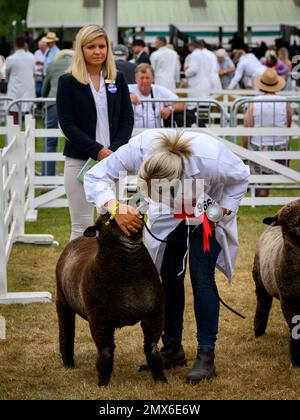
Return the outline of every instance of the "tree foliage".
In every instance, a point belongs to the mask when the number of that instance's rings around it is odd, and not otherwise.
[[[10,0],[0,0],[0,36],[5,36],[9,39],[12,39],[16,35],[21,35],[26,28],[22,25],[21,21],[26,19],[26,17],[29,0],[18,0],[14,1]],[[15,32],[14,34],[12,22],[15,20],[17,22]]]

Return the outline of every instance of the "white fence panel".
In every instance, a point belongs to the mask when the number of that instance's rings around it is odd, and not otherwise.
[[[25,175],[28,168],[26,160],[30,155],[29,144],[25,142],[25,133],[20,132],[19,126],[11,126],[11,121],[8,122],[8,143],[5,148],[0,150],[0,304],[46,302],[51,301],[51,294],[48,292],[19,292],[9,293],[7,285],[7,266],[12,246],[15,242],[25,243],[53,245],[57,245],[52,235],[29,235],[24,233],[25,229],[25,215],[26,207],[30,205],[26,203],[27,199],[26,197],[28,188],[30,181],[29,176]]]

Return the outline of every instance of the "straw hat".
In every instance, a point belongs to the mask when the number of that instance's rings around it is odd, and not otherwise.
[[[48,43],[55,42],[59,40],[59,39],[60,38],[56,37],[56,33],[54,32],[48,32],[46,36],[42,38],[42,41]]]
[[[279,91],[283,89],[286,83],[284,79],[280,76],[278,76],[277,72],[273,69],[268,67],[262,75],[257,76],[254,80],[254,84],[261,90],[268,92],[275,92]]]

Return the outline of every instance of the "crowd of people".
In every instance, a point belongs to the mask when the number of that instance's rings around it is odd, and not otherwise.
[[[167,39],[160,35],[155,40],[154,51],[148,47],[142,39],[136,39],[128,46],[121,44],[112,46],[111,51],[114,67],[123,75],[129,90],[135,128],[144,128],[205,126],[205,122],[200,117],[192,103],[186,108],[174,91],[178,87],[189,87],[188,98],[205,99],[210,90],[235,89],[242,88],[259,90],[262,95],[256,97],[261,99],[274,94],[283,89],[291,89],[291,76],[292,64],[287,46],[279,43],[267,47],[264,43],[253,52],[248,52],[247,44],[232,42],[232,52],[220,48],[212,52],[203,41],[193,40],[187,46],[189,52],[183,62],[172,45],[167,43]],[[13,53],[9,54],[8,44],[2,40],[2,52],[8,57],[0,57],[1,93],[16,99],[38,97],[56,98],[59,78],[70,68],[74,54],[73,48],[61,49],[57,45],[60,41],[55,32],[49,32],[37,40],[38,47],[33,53],[28,50],[34,47],[33,39],[28,35],[19,37],[15,40]],[[284,103],[278,103],[274,106],[270,104],[250,105],[245,116],[245,126],[264,127],[271,123],[276,127],[287,127],[291,125],[291,108]],[[275,136],[271,138],[244,138],[243,146],[251,149],[270,150],[288,150],[288,140]],[[46,128],[58,128],[57,104],[48,104],[44,122]],[[44,152],[55,152],[57,148],[58,138],[46,138],[44,144]],[[42,175],[55,175],[55,162],[44,162],[42,166]],[[16,107],[11,110],[15,124],[19,122],[20,111]],[[263,168],[251,165],[251,173],[265,173]],[[30,104],[22,103],[21,114],[28,112]],[[91,84],[92,93],[99,103],[106,98],[97,99],[97,93]],[[274,85],[268,86],[269,77],[273,80]],[[261,190],[259,194],[267,195],[267,190]],[[147,102],[148,99],[156,99],[158,102]]]
[[[186,47],[189,52],[185,57],[180,57],[175,50],[173,44],[168,44],[165,36],[157,36],[153,47],[147,46],[143,39],[136,39],[129,45],[119,45],[113,46],[113,53],[117,69],[123,73],[128,84],[135,84],[135,67],[142,63],[151,64],[153,71],[155,84],[162,86],[172,91],[177,87],[188,87],[203,90],[197,95],[201,97],[205,96],[205,91],[212,90],[243,88],[254,88],[253,81],[256,76],[262,74],[266,68],[274,68],[278,74],[290,82],[289,74],[292,68],[291,55],[287,47],[280,44],[267,46],[262,42],[262,47],[258,48],[254,52],[249,52],[246,43],[231,45],[239,47],[230,51],[220,48],[212,51],[203,40],[192,40]],[[0,44],[0,56],[2,56],[0,63],[0,77],[5,78],[5,59],[23,50],[32,58],[34,54],[34,68],[26,71],[30,77],[34,76],[35,84],[35,93],[37,97],[41,96],[43,80],[47,73],[47,68],[61,48],[57,45],[60,41],[55,32],[49,32],[35,41],[27,34],[15,40],[12,54],[6,40],[2,40]],[[286,89],[290,87],[290,83],[287,83]],[[35,43],[38,49],[33,50]],[[19,97],[25,96],[20,93]],[[20,58],[16,61],[21,62]]]

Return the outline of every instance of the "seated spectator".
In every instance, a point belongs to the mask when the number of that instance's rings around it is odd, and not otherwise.
[[[291,127],[292,115],[291,105],[285,102],[258,102],[250,104],[244,118],[244,123],[245,127]],[[254,151],[285,151],[289,150],[289,138],[286,136],[252,136],[248,144],[248,138],[243,138],[244,147]],[[257,76],[254,82],[256,86],[263,94],[255,98],[262,99],[275,96],[277,92],[283,89],[286,83],[284,79],[278,75],[274,69],[267,69],[261,76]],[[271,170],[251,162],[250,165],[250,170],[252,174],[274,174]],[[268,189],[261,189],[257,191],[257,195],[263,197],[268,196]],[[278,163],[288,166],[288,161],[284,160],[277,160]]]
[[[136,65],[133,63],[127,61],[129,53],[128,48],[124,45],[120,44],[115,46],[112,50],[117,70],[123,73],[125,79],[128,85],[129,84],[134,84],[135,82],[135,71]]]
[[[164,126],[169,127],[172,123],[172,111],[174,112],[173,119],[177,126],[189,126],[194,122],[196,122],[196,117],[187,110],[184,113],[184,104],[180,103],[168,102],[178,99],[178,96],[168,89],[159,85],[153,84],[154,74],[152,67],[149,64],[143,63],[136,67],[136,84],[129,84],[129,90],[132,104],[134,105],[134,117],[135,119],[134,128],[155,128],[162,127],[162,119],[164,123]],[[154,103],[143,103],[143,100],[153,98],[158,99],[162,99],[165,101]]]
[[[235,67],[232,61],[228,55],[225,49],[221,48],[216,51],[216,52],[219,68],[219,76],[221,80],[222,86],[223,89],[227,89],[228,86],[233,76],[235,71]]]

